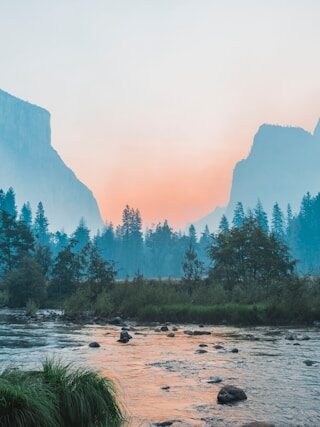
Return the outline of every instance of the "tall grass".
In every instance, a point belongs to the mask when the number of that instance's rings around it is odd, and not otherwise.
[[[70,365],[65,365],[59,362],[47,360],[43,364],[42,370],[38,371],[6,370],[0,376],[0,425],[5,427],[95,427],[118,426],[122,418],[121,411],[116,399],[114,388],[111,382],[92,371],[81,368],[75,369]]]
[[[235,324],[241,324],[245,325],[252,324],[259,324],[263,323],[266,317],[266,306],[262,304],[243,304],[229,303],[231,304],[212,305],[208,306],[202,305],[185,304],[163,305],[157,306],[153,305],[149,305],[141,309],[139,314],[139,318],[144,321],[148,321],[155,320],[163,322],[166,321],[176,322],[205,323],[220,323],[225,322]]]

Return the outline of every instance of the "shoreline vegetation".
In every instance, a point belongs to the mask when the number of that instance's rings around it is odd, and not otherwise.
[[[54,234],[50,232],[42,203],[39,203],[34,220],[29,204],[25,204],[18,215],[13,188],[6,192],[0,191],[0,307],[25,308],[31,317],[39,307],[64,309],[66,319],[107,319],[118,316],[124,319],[134,319],[141,322],[220,323],[239,325],[302,324],[320,321],[320,275],[302,276],[299,272],[299,263],[293,256],[288,244],[288,232],[295,224],[300,229],[308,218],[320,202],[320,196],[312,199],[310,195],[304,197],[299,215],[285,222],[281,211],[275,206],[271,230],[268,223],[268,217],[259,201],[255,209],[245,213],[241,202],[236,205],[232,226],[224,215],[217,232],[198,239],[195,228],[190,226],[188,234],[173,233],[167,223],[165,227],[158,227],[144,237],[142,231],[142,223],[139,211],[126,206],[123,215],[123,224],[118,227],[117,241],[119,254],[132,268],[121,272],[116,263],[116,255],[107,258],[108,238],[101,247],[102,234],[92,238],[83,220],[71,237],[59,232]],[[169,264],[181,273],[173,275],[145,276],[141,253],[152,255],[147,264],[161,266]],[[171,251],[179,246],[179,256]],[[153,280],[147,277],[160,277]],[[145,243],[152,245],[144,248]]]
[[[24,427],[28,426],[47,427],[118,427],[123,419],[122,411],[117,400],[114,388],[111,381],[100,376],[96,372],[81,368],[75,368],[71,365],[52,360],[46,360],[43,364],[41,370],[33,371],[14,368],[4,370],[0,375],[0,424],[4,427]]]

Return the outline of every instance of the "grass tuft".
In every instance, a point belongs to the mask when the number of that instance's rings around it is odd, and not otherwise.
[[[42,371],[25,371],[17,369],[5,370],[0,376],[0,425],[5,427],[95,427],[118,426],[122,418],[121,411],[116,399],[115,391],[111,382],[92,371],[81,368],[75,369],[69,364],[65,365],[57,361],[45,360]]]

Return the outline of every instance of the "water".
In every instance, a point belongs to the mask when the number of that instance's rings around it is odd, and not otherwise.
[[[165,332],[155,332],[153,327],[135,326],[135,332],[129,332],[133,337],[129,344],[117,343],[120,327],[115,326],[81,325],[66,324],[59,321],[25,321],[19,311],[0,310],[0,366],[17,365],[29,368],[39,367],[42,360],[49,356],[95,368],[113,379],[127,414],[126,427],[149,426],[156,422],[175,421],[172,426],[240,426],[249,421],[263,421],[273,423],[277,426],[320,426],[320,329],[314,328],[295,329],[266,327],[242,328],[215,326],[202,328],[213,333],[203,336],[188,336],[182,331],[199,327],[177,325],[179,329],[174,338],[169,338]],[[232,384],[244,389],[249,399],[232,406],[218,405],[215,399],[222,384]],[[217,375],[223,379],[221,384],[208,384],[208,379]],[[87,346],[92,341],[98,341],[102,347],[93,350]],[[199,344],[206,344],[207,353],[198,354]],[[291,341],[284,338],[290,333],[297,335],[297,339]],[[315,362],[312,366],[306,366],[304,360],[311,360]],[[231,353],[231,348],[239,348],[239,353]],[[214,349],[215,344],[223,345],[223,349]],[[300,340],[304,336],[308,336],[310,340]],[[161,389],[170,386],[169,390]]]

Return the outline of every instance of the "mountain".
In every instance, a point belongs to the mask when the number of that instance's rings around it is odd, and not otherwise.
[[[254,208],[259,198],[269,215],[271,214],[274,203],[278,202],[282,209],[286,210],[287,204],[290,203],[294,211],[298,211],[303,195],[307,192],[314,194],[320,191],[320,119],[313,133],[308,132],[301,128],[264,124],[259,128],[254,138],[252,147],[248,156],[236,164],[233,173],[232,185],[228,205],[222,210],[218,207],[219,219],[214,213],[207,215],[210,230],[215,230],[223,213],[231,220],[236,202],[241,201],[245,208]],[[203,226],[204,218],[195,224],[199,229]]]
[[[75,175],[65,164],[51,144],[50,112],[37,106],[21,100],[5,92],[0,90],[0,157],[1,161],[0,176],[0,188],[7,189],[12,186],[16,193],[18,208],[24,201],[29,201],[34,211],[39,201],[43,203],[52,230],[64,228],[67,233],[74,230],[83,216],[89,228],[95,231],[102,226],[102,220],[97,203],[92,193]]]

